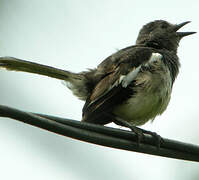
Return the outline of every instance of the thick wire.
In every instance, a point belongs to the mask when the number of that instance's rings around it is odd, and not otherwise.
[[[199,146],[168,139],[163,138],[159,148],[157,148],[155,139],[152,136],[144,134],[143,140],[138,145],[137,141],[137,137],[135,133],[131,131],[118,129],[89,123],[82,122],[74,120],[68,119],[42,114],[33,113],[21,111],[7,106],[0,105],[0,117],[5,117],[17,120],[52,132],[79,140],[92,143],[103,146],[132,151],[154,155],[171,158],[193,161],[199,162]]]

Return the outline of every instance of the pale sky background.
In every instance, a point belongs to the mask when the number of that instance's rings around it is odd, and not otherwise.
[[[183,1],[177,1],[169,0],[165,1],[121,0],[102,0],[98,1],[90,0],[16,0],[0,0],[0,56],[11,56],[77,72],[95,67],[105,58],[117,50],[134,44],[139,30],[144,24],[157,19],[163,19],[173,23],[179,23],[189,20],[193,22],[182,29],[185,31],[199,31],[199,1],[195,0]],[[176,160],[113,149],[86,143],[52,133],[6,118],[0,118],[0,179],[5,180],[17,179],[40,180],[46,179],[51,180],[100,180],[105,179],[113,180],[117,179],[128,180],[136,179],[171,180],[199,180],[199,164],[186,161]],[[181,64],[180,73],[175,83],[170,104],[166,111],[161,117],[157,117],[153,123],[149,123],[142,127],[160,134],[164,137],[191,143],[199,144],[199,116],[198,112],[199,102],[199,67],[198,49],[199,35],[195,34],[182,40],[178,52]],[[0,69],[0,104],[9,106],[28,111],[44,113],[79,120],[81,119],[81,110],[84,103],[79,100],[59,81],[45,77],[26,73],[10,72]]]

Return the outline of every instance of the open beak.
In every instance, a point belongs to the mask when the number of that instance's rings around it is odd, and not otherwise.
[[[179,37],[181,38],[195,33],[197,32],[176,32]],[[191,22],[192,21],[187,21],[176,25],[175,26],[174,30],[177,31],[185,25]]]

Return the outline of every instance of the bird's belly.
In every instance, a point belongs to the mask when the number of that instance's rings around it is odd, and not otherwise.
[[[158,114],[162,114],[166,108],[170,100],[171,88],[171,80],[169,72],[167,71],[166,73],[162,75],[162,76],[158,74],[156,75],[152,75],[149,73],[144,74],[140,75],[137,79],[138,84],[134,88],[136,92],[134,95],[120,105],[119,105],[114,109],[113,113],[120,118],[131,123],[133,125],[137,126],[145,124],[148,120],[153,120]]]

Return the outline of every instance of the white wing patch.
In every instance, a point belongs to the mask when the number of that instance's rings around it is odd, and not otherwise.
[[[122,87],[126,88],[136,77],[140,70],[141,66],[142,65],[139,66],[130,72],[125,76],[124,75],[120,77],[120,81],[122,85]]]
[[[138,66],[138,67],[134,69],[126,75],[121,75],[119,81],[119,85],[121,82],[122,86],[122,87],[126,88],[136,77],[139,72],[142,65]],[[152,53],[152,54],[149,60],[145,65],[144,63],[144,66],[148,66],[152,63],[159,61],[162,59],[162,55],[159,53]]]

